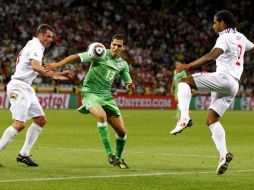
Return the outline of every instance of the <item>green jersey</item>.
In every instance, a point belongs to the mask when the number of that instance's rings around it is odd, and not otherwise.
[[[125,83],[131,83],[132,81],[129,71],[129,67],[126,61],[120,57],[113,57],[109,49],[106,50],[106,55],[103,59],[99,60],[92,59],[88,54],[87,52],[81,53],[79,55],[82,62],[88,63],[90,62],[91,64],[87,74],[83,82],[82,91],[82,92],[89,93],[94,93],[98,95],[103,96],[111,95],[111,88],[117,74],[121,75]]]

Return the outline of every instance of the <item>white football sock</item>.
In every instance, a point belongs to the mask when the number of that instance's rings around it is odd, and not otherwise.
[[[183,118],[187,119],[191,118],[189,116],[189,106],[191,99],[191,90],[190,86],[187,83],[181,82],[178,85],[178,94],[177,92],[178,100],[178,105],[181,112],[181,118],[180,116],[181,120]]]
[[[30,127],[28,129],[26,135],[26,139],[24,144],[20,152],[21,155],[24,156],[29,156],[30,151],[32,147],[37,139],[42,130],[42,128],[38,125],[34,123],[32,123]]]
[[[7,128],[4,132],[1,138],[0,143],[0,152],[8,145],[19,132],[12,126],[11,126]]]
[[[221,122],[217,122],[209,126],[210,129],[212,133],[212,138],[221,157],[223,157],[227,154],[226,141],[225,135],[225,131],[221,124],[219,123]]]

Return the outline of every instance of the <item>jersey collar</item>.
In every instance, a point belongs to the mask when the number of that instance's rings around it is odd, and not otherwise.
[[[120,58],[120,56],[113,57],[110,50],[109,51],[109,57],[112,59],[116,60]]]
[[[236,28],[226,28],[228,29],[223,30],[225,31],[219,32],[219,36],[220,36],[226,33],[233,33],[237,32]]]

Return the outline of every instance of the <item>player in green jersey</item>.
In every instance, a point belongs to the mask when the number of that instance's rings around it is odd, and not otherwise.
[[[84,114],[89,113],[93,115],[97,120],[97,125],[99,133],[107,155],[109,163],[122,169],[130,168],[128,166],[121,157],[126,141],[126,129],[119,109],[111,93],[111,87],[114,81],[117,74],[121,75],[125,83],[128,90],[134,90],[134,85],[130,76],[128,63],[121,57],[121,53],[125,50],[124,43],[124,36],[121,34],[117,34],[113,36],[110,47],[111,48],[106,50],[106,56],[100,60],[96,59],[92,59],[87,52],[71,55],[56,63],[49,64],[49,68],[56,68],[75,61],[80,60],[85,63],[91,63],[89,70],[83,82],[82,91],[82,106],[77,110]],[[111,147],[107,123],[109,123],[112,127],[116,133],[115,142],[116,146],[115,155],[113,152]]]
[[[179,119],[180,117],[180,111],[178,105],[177,93],[178,91],[178,84],[181,79],[187,77],[187,75],[186,71],[182,71],[178,73],[177,74],[175,70],[173,76],[173,80],[171,84],[171,88],[170,91],[172,96],[173,94],[176,102],[177,102],[177,106],[176,119]],[[176,61],[176,66],[180,65],[181,63],[182,62]]]

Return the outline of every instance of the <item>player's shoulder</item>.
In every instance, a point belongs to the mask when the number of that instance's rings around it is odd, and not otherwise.
[[[32,38],[34,39],[29,40],[26,45],[26,48],[35,50],[39,49],[43,49],[42,46],[42,45],[38,39],[34,37]]]
[[[123,62],[127,63],[127,62],[124,58],[120,56],[118,59],[119,62]]]

